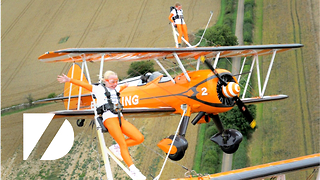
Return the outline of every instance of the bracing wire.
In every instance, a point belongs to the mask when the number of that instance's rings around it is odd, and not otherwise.
[[[143,146],[150,151],[156,154],[160,157],[164,159],[165,159],[165,156],[164,156],[155,150],[147,146],[143,143],[142,144]],[[170,162],[179,166],[188,171],[190,171],[190,169],[183,165],[169,159],[169,163]]]
[[[159,180],[160,177],[162,173],[167,161],[169,156],[175,140],[177,135],[180,128],[180,126],[183,120],[183,118],[187,110],[187,107],[185,107],[184,111],[183,109],[183,113],[182,115],[178,126],[173,139],[167,155],[164,162],[162,167],[158,176],[157,175],[155,179],[154,177],[154,180]]]
[[[319,168],[315,168],[310,174],[307,178],[306,180],[311,180],[316,173],[318,172],[319,174]]]
[[[254,96],[254,94],[258,94],[257,93],[250,83],[248,85],[250,88],[246,91],[252,95],[250,96]],[[230,65],[232,65],[232,63],[229,58],[225,58],[229,64]],[[243,88],[244,88],[244,84],[243,86],[240,82],[238,82],[240,87]],[[248,81],[244,78],[240,78],[246,83]],[[236,69],[234,68],[233,68],[234,70]],[[244,74],[246,73],[241,73]]]

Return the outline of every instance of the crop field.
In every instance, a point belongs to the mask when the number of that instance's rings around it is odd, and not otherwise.
[[[171,29],[168,18],[170,12],[169,7],[176,3],[169,0],[163,1],[150,1],[128,2],[123,0],[117,1],[105,1],[95,0],[90,3],[90,9],[87,1],[74,1],[61,0],[49,2],[42,0],[13,1],[5,0],[2,4],[2,64],[1,68],[2,78],[1,90],[2,92],[2,107],[6,107],[24,102],[26,97],[30,94],[36,99],[45,97],[54,92],[57,94],[61,93],[62,85],[58,85],[56,81],[56,76],[67,71],[71,64],[59,63],[55,63],[49,64],[40,62],[36,59],[46,52],[65,48],[104,47],[174,47],[174,42]],[[200,29],[204,28],[210,16],[210,10],[215,13],[210,25],[214,24],[219,13],[220,5],[219,1],[202,0],[197,2],[189,0],[190,1],[181,1],[188,24],[188,32],[191,36]],[[109,69],[117,71],[120,77],[126,77],[128,63],[115,62],[104,66],[105,70]],[[91,77],[96,77],[100,63],[94,63],[89,65],[89,69],[91,73]],[[123,70],[118,72],[119,68]],[[11,11],[14,7],[15,11]]]
[[[1,31],[2,35],[1,74],[1,104],[2,108],[27,102],[28,96],[34,99],[45,98],[51,93],[62,94],[63,86],[56,81],[57,74],[65,73],[71,65],[63,63],[54,63],[50,64],[37,61],[38,57],[48,51],[68,48],[91,47],[174,47],[171,27],[168,20],[169,12],[169,7],[174,5],[175,1],[168,0],[160,1],[153,0],[133,1],[116,0],[108,1],[94,0],[90,1],[64,0],[49,1],[43,0],[28,0],[24,1],[12,0],[2,0],[1,4],[2,8]],[[53,161],[40,161],[39,158],[51,141],[63,119],[54,120],[55,123],[50,124],[48,130],[30,156],[26,161],[22,161],[23,141],[23,134],[22,119],[23,113],[42,113],[64,109],[62,103],[57,103],[1,117],[1,179],[58,179],[97,179],[101,177],[105,178],[105,170],[99,148],[94,140],[96,133],[89,126],[90,120],[86,121],[84,128],[78,128],[74,119],[68,119],[72,125],[75,132],[75,142],[71,151],[61,159]],[[162,139],[174,133],[180,116],[170,116],[165,118],[129,119],[145,136],[145,143],[130,150],[135,163],[148,178],[155,176],[159,173],[162,164],[164,155],[156,145]],[[220,0],[203,0],[197,1],[185,0],[180,2],[183,6],[185,18],[188,24],[188,32],[191,38],[200,29],[204,28],[210,16],[210,11],[214,12],[210,25],[215,24],[220,10]],[[187,135],[189,146],[185,159],[176,163],[168,162],[161,177],[165,179],[183,177],[186,171],[182,166],[192,168],[194,151],[197,137],[198,126],[189,125]],[[104,66],[104,70],[110,69],[116,71],[122,79],[127,76],[128,63],[113,62]],[[98,81],[97,75],[100,63],[88,63],[90,75],[94,83]],[[126,179],[120,169],[113,163],[113,168],[118,179]],[[111,145],[112,141],[109,134],[105,134],[107,145]]]
[[[61,94],[63,86],[56,81],[56,76],[67,71],[71,64],[57,63],[48,64],[37,61],[38,57],[47,51],[75,47],[169,47],[174,45],[171,28],[168,23],[169,8],[176,2],[168,0],[158,1],[127,1],[121,0],[103,1],[93,0],[89,1],[63,0],[48,1],[42,0],[4,0],[0,2],[2,7],[1,32],[1,108],[26,102],[28,96],[35,99],[47,97],[51,93]],[[266,94],[288,94],[289,98],[282,101],[258,104],[257,130],[248,142],[250,165],[256,165],[320,152],[320,126],[319,59],[320,55],[319,2],[315,0],[281,0],[256,0],[256,14],[254,34],[254,44],[302,43],[304,47],[298,50],[277,54],[274,64]],[[1,179],[94,179],[105,178],[105,171],[99,147],[97,147],[96,134],[89,125],[89,118],[83,128],[78,128],[74,119],[69,119],[73,127],[75,135],[74,146],[68,154],[59,160],[51,161],[39,161],[40,156],[51,141],[49,137],[53,137],[63,119],[58,119],[53,123],[32,153],[28,160],[22,161],[23,141],[22,113],[41,113],[64,109],[60,102],[1,117]],[[179,116],[128,119],[145,135],[145,143],[130,149],[134,162],[149,179],[158,174],[162,164],[164,154],[155,146],[161,139],[175,132]],[[180,2],[183,7],[190,37],[200,29],[204,28],[212,10],[214,14],[210,26],[216,22],[220,11],[220,0],[184,0]],[[186,171],[182,166],[192,169],[199,126],[188,125],[187,137],[189,146],[184,159],[178,162],[168,162],[161,179],[183,177]],[[104,70],[110,69],[116,71],[121,78],[125,77],[129,64],[113,62],[105,66]],[[93,81],[97,81],[99,63],[88,63]],[[305,179],[310,175],[310,171],[289,174],[287,179]],[[261,72],[267,72],[270,57],[260,58]],[[121,170],[112,162],[112,167],[118,179],[126,179]],[[107,146],[111,145],[113,139],[105,133]]]
[[[290,95],[288,99],[282,101],[260,104],[257,113],[259,115],[257,124],[258,128],[251,139],[249,156],[251,161],[250,165],[254,165],[307,155],[319,152],[320,119],[319,92],[319,9],[312,9],[319,6],[319,1],[292,1],[288,0],[284,1],[263,1],[257,0],[257,14],[255,34],[255,40],[262,44],[293,43],[300,43],[305,45],[299,50],[282,53],[276,55],[276,59],[267,90],[266,94],[285,94]],[[305,179],[311,172],[301,172],[288,175],[287,179]],[[263,72],[267,71],[267,63],[263,63]],[[270,57],[261,60],[269,62]]]
[[[73,179],[84,178],[89,179],[106,178],[105,174],[105,170],[95,128],[89,127],[90,119],[86,120],[84,127],[80,128],[75,124],[76,119],[72,118],[68,118],[74,128],[75,140],[73,146],[69,153],[65,156],[57,160],[51,161],[40,161],[41,156],[51,141],[51,139],[58,130],[64,119],[55,119],[48,127],[48,129],[40,140],[39,144],[34,150],[26,161],[22,161],[22,113],[16,113],[14,114],[2,117],[6,121],[2,125],[2,161],[1,165],[2,175],[2,179],[65,179]],[[169,134],[173,134],[179,122],[179,116],[156,118],[127,119],[134,125],[145,135],[145,140],[143,144],[129,149],[135,164],[148,178],[155,177],[159,172],[163,163],[165,154],[157,147],[157,143],[163,138],[167,137]],[[198,126],[189,125],[186,138],[188,139],[189,147],[185,156],[188,157],[176,163],[169,160],[161,177],[165,179],[182,177],[186,171],[182,166],[192,169],[193,161],[193,156],[195,153]],[[115,176],[119,179],[126,179],[127,177],[119,167],[111,160],[111,165]],[[59,109],[64,108],[58,103],[37,108],[37,113],[42,112],[47,112],[47,109]],[[105,132],[104,136],[108,147],[112,144],[113,140],[109,134]],[[29,113],[34,112],[34,110],[28,110],[23,113]]]

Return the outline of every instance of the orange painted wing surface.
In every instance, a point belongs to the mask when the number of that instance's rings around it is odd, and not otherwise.
[[[320,164],[319,157],[320,159],[320,153],[308,155],[286,160],[279,161],[260,165],[230,171],[207,175],[200,177],[189,177],[173,179],[171,180],[200,180],[198,179],[207,180],[228,180],[233,179],[231,180],[250,179],[260,179],[269,177],[273,175],[288,173],[288,172],[318,167]]]
[[[152,117],[167,116],[170,114],[171,114],[176,111],[174,108],[170,107],[163,107],[159,108],[127,108],[123,109],[122,113],[124,114],[126,118],[135,118],[148,117],[148,118]],[[51,112],[49,112],[55,114],[54,118],[73,117],[80,117],[84,119],[87,118],[92,119],[94,116],[94,110],[90,109],[84,109],[80,110],[63,110]]]
[[[175,53],[181,58],[196,58],[202,55],[208,57],[206,58],[214,57],[220,52],[220,58],[229,57],[243,57],[257,55],[259,56],[272,54],[276,50],[280,52],[286,51],[292,49],[299,48],[303,46],[302,44],[278,44],[276,45],[262,45],[240,46],[231,46],[209,47],[187,48],[80,48],[66,49],[54,51],[50,51],[40,56],[38,59],[43,62],[79,62],[84,60],[93,62],[96,61],[100,61],[102,57],[106,61],[137,61],[153,59],[174,59],[173,53]]]

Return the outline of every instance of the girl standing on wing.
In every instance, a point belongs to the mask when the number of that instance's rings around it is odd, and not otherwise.
[[[134,165],[128,150],[128,147],[133,146],[140,144],[144,141],[144,137],[138,129],[129,122],[125,120],[121,113],[121,119],[120,121],[117,114],[113,113],[110,109],[106,109],[102,114],[104,126],[108,129],[108,131],[117,143],[117,144],[110,146],[109,148],[115,155],[118,159],[123,160],[128,166],[130,171],[133,175],[135,180],[145,180],[146,178]],[[116,73],[112,71],[106,71],[104,75],[104,79],[105,87],[101,84],[97,85],[92,85],[88,83],[78,80],[70,78],[63,74],[58,76],[57,80],[61,83],[70,82],[76,85],[83,87],[92,92],[95,96],[97,100],[97,107],[105,106],[111,103],[106,96],[108,91],[113,105],[120,104],[116,88],[118,84],[118,77]],[[119,93],[128,86],[127,84],[120,87]],[[129,138],[125,139],[124,134]]]
[[[183,12],[182,7],[180,3],[176,3],[175,6],[176,7],[172,9],[169,16],[169,19],[174,26],[176,25],[179,34],[178,39],[178,46],[181,47],[181,41],[182,35],[184,36],[185,40],[189,43],[188,35],[187,30],[187,26],[183,16]]]

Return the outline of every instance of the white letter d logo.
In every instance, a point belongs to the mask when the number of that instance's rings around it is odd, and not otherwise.
[[[23,116],[23,160],[27,159],[50,123],[54,115],[55,114],[41,113],[24,113]],[[48,147],[40,160],[55,160],[60,158],[64,156],[69,152],[73,145],[74,138],[74,134],[73,129],[69,121],[66,119],[62,125],[52,141]]]

